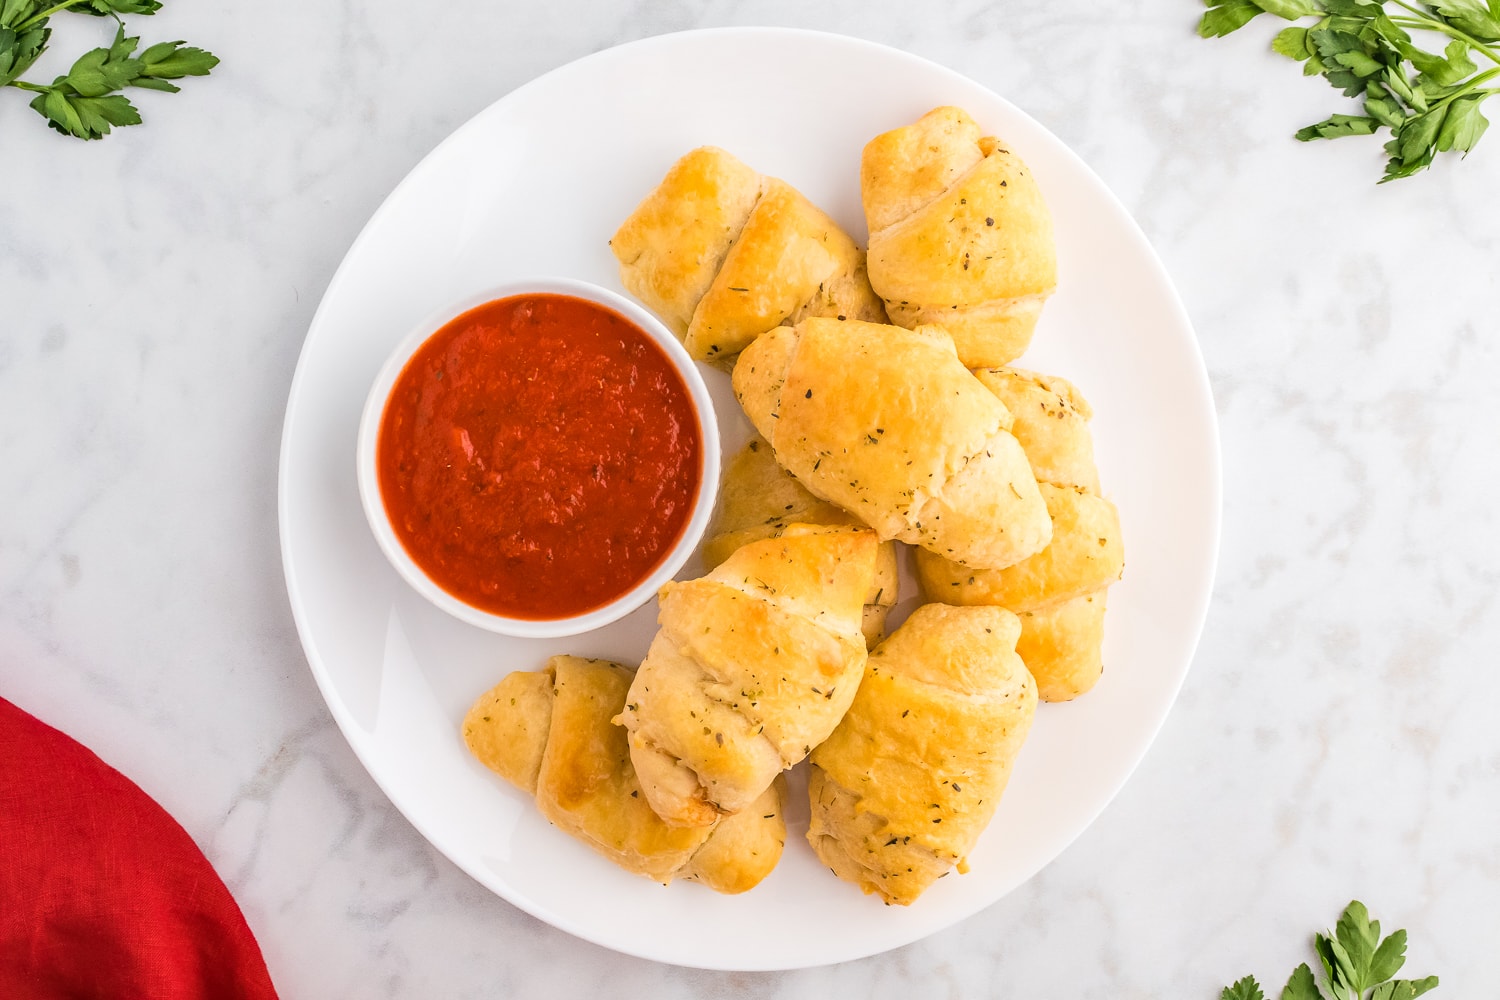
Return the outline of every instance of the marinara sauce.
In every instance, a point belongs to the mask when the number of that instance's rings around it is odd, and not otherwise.
[[[702,440],[689,390],[663,350],[632,322],[596,302],[559,294],[532,294],[491,301],[455,318],[426,341],[404,367],[385,406],[378,438],[376,464],[382,499],[396,534],[412,559],[437,585],[472,607],[512,617],[542,621],[576,615],[606,604],[639,584],[666,557],[685,528],[700,486]]]

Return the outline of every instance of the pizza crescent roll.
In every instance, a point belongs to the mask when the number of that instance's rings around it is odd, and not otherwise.
[[[708,826],[753,804],[780,773],[800,761],[831,732],[853,698],[867,653],[860,627],[862,609],[873,578],[878,544],[873,532],[861,527],[788,525],[780,536],[747,543],[701,579],[666,584],[660,592],[659,626],[617,721],[629,731],[630,756],[645,796],[656,813],[672,826]]]
[[[1008,430],[1012,418],[1004,405],[959,362],[951,340],[940,330],[924,328],[913,331],[852,321],[812,319],[764,334],[743,353],[733,372],[733,390],[751,421],[771,445],[777,461],[811,493],[844,508],[886,540],[897,539],[971,566],[1004,567],[1040,551],[1050,541],[1052,526],[1023,450]]]
[[[1021,627],[1015,615],[998,607],[961,608],[929,603],[921,607],[871,653],[854,703],[831,737],[812,752],[808,780],[811,816],[808,839],[821,860],[838,876],[891,903],[907,905],[954,867],[966,872],[966,858],[992,817],[1009,780],[1014,761],[1030,729],[1038,700],[1033,679],[1014,650]]]
[[[965,605],[990,604],[1005,607],[1020,616],[1023,632],[1016,648],[1035,677],[1043,701],[1071,700],[1092,688],[1103,671],[1102,651],[1106,589],[1120,578],[1124,564],[1123,537],[1116,507],[1098,494],[1098,475],[1088,423],[1092,411],[1080,392],[1065,379],[1012,369],[979,369],[975,374],[1014,415],[1013,431],[1031,463],[1054,526],[1050,546],[1030,558],[1000,570],[980,570],[918,552],[917,571],[927,599]]]
[[[835,505],[814,496],[777,464],[768,442],[756,436],[728,464],[719,489],[719,505],[704,542],[702,556],[710,570],[746,543],[780,535],[790,523],[858,525],[857,519]],[[872,647],[882,638],[885,621],[899,594],[899,574],[894,541],[886,541],[879,545],[872,589],[866,596],[861,625],[868,646]]]
[[[519,788],[534,795],[539,809],[551,822],[627,870],[666,884],[678,877],[701,882],[722,893],[740,893],[757,885],[778,863],[785,837],[781,783],[768,787],[751,808],[708,827],[695,828],[671,827],[658,818],[643,798],[629,756],[626,733],[611,721],[623,706],[635,671],[619,664],[570,656],[553,656],[543,671],[511,673],[475,702],[461,727],[466,744],[481,762]]]
[[[610,245],[621,266],[621,283],[667,322],[696,360],[726,363],[763,331],[809,316],[841,316],[884,321],[883,306],[868,285],[864,252],[830,218],[786,182],[761,175],[720,148],[701,147],[681,157],[614,234]]]
[[[1089,422],[1093,415],[1091,407],[1077,387],[1066,379],[1015,368],[978,368],[973,373],[1006,407],[1014,417],[1011,431],[1021,445],[1039,483],[1078,487],[1092,494],[1101,493]]]
[[[912,124],[879,135],[864,148],[861,170],[862,197],[870,235],[868,258],[869,282],[885,303],[891,322],[906,328],[938,323],[951,333],[961,358],[968,367],[1003,365],[1020,356],[1028,346],[1043,304],[1057,285],[1057,264],[1051,216],[1038,186],[1020,158],[982,130],[967,113],[955,107],[939,107]]]

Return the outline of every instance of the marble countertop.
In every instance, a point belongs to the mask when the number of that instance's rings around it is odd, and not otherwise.
[[[51,134],[17,93],[0,98],[0,694],[83,741],[158,799],[201,844],[244,908],[284,997],[695,996],[1208,996],[1249,971],[1275,990],[1352,897],[1410,935],[1409,972],[1442,975],[1441,997],[1489,995],[1500,934],[1500,521],[1492,498],[1500,489],[1500,332],[1496,328],[1499,146],[1383,187],[1378,140],[1298,145],[1290,132],[1337,109],[1337,95],[1266,50],[1270,26],[1211,43],[1195,37],[1196,4],[1153,5],[1149,14],[1073,0],[917,5],[887,0],[506,4],[461,0],[422,10],[388,0],[358,4],[220,5],[172,3],[141,32],[211,47],[224,65],[176,97],[142,96],[147,124],[87,145]],[[1219,408],[1225,475],[1224,533],[1214,599],[1193,669],[1158,740],[1122,793],[1078,841],[1021,889],[955,928],[880,957],[781,974],[723,974],[664,967],[585,944],[510,907],[449,863],[390,805],[349,749],[314,686],[291,619],[277,546],[276,465],[285,400],[304,334],[327,281],[370,213],[425,152],[477,111],[540,72],[626,40],[690,27],[786,24],[866,37],[941,62],[1007,96],[1077,150],[1133,213],[1172,274],[1198,332]],[[53,48],[72,55],[104,28],[90,21],[60,30]]]

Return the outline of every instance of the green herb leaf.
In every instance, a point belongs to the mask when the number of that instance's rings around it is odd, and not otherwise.
[[[161,8],[161,0],[87,0],[84,4],[74,9],[81,13],[91,14],[97,16],[115,16],[127,14],[139,14],[146,15],[153,14]]]
[[[1425,158],[1424,166],[1431,162],[1436,141],[1441,131],[1447,109],[1440,109],[1409,118],[1396,132],[1399,152],[1403,165],[1409,165]]]
[[[1368,88],[1364,108],[1367,115],[1385,126],[1393,129],[1399,127],[1405,117],[1405,113],[1399,103],[1392,98],[1387,90],[1372,81]]]
[[[1482,41],[1500,41],[1500,15],[1484,0],[1433,0],[1431,5],[1449,24]]]
[[[1237,30],[1256,17],[1265,12],[1264,8],[1251,0],[1206,0],[1207,10],[1200,21],[1198,31],[1202,37],[1220,37]]]
[[[77,94],[84,97],[99,97],[122,89],[130,84],[141,72],[141,61],[130,57],[138,43],[139,38],[126,38],[121,25],[112,46],[105,48],[96,48],[86,53],[77,60],[67,75],[54,81],[54,86],[68,86]]]
[[[1273,51],[1299,61],[1304,61],[1311,57],[1314,53],[1308,41],[1308,29],[1304,27],[1293,26],[1282,29],[1274,38],[1272,44]]]
[[[1323,1000],[1316,985],[1312,971],[1307,964],[1303,963],[1296,968],[1289,979],[1281,994],[1280,1000]]]
[[[1376,118],[1336,114],[1321,122],[1298,130],[1295,134],[1295,138],[1303,142],[1317,139],[1328,139],[1354,135],[1373,134],[1381,124]]]
[[[127,126],[142,122],[138,112],[125,97],[118,95],[99,97],[90,97],[71,94],[60,88],[50,88],[33,100],[30,105],[47,119],[49,126],[64,134],[87,140],[101,138],[110,132],[112,126]]]
[[[1317,12],[1317,8],[1308,0],[1255,0],[1256,4],[1263,10],[1287,20],[1295,20],[1312,15]]]
[[[1485,133],[1489,123],[1479,109],[1481,98],[1472,97],[1458,100],[1450,104],[1436,141],[1437,151],[1444,152],[1455,150],[1467,154]]]
[[[0,0],[0,27],[16,28],[37,13],[37,0]]]
[[[1374,951],[1370,965],[1370,974],[1372,982],[1381,982],[1391,979],[1400,969],[1404,963],[1407,939],[1405,930],[1397,930],[1385,938]]]
[[[179,79],[189,76],[206,76],[221,61],[210,52],[199,48],[189,47],[180,41],[158,43],[141,54],[142,76],[159,80]]]
[[[1470,46],[1464,41],[1455,39],[1447,45],[1444,55],[1439,57],[1408,45],[1402,52],[1423,75],[1439,86],[1451,86],[1474,74],[1478,68],[1470,56]]]
[[[1419,981],[1398,980],[1381,984],[1374,989],[1370,996],[1370,1000],[1410,1000],[1429,991],[1438,985],[1437,977],[1429,977]]]
[[[18,32],[8,26],[0,29],[0,86],[8,85],[26,71],[33,64],[44,49],[50,34],[50,29],[43,27],[34,27]]]
[[[1247,976],[1221,991],[1220,1000],[1265,1000],[1262,990],[1258,983],[1253,976]]]
[[[1345,957],[1345,981],[1357,997],[1361,996],[1366,988],[1372,985],[1371,966],[1376,949],[1380,941],[1380,926],[1377,920],[1372,922],[1364,905],[1358,901],[1351,901],[1335,927],[1335,938]]]

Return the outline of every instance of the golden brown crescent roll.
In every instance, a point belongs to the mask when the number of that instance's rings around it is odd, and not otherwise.
[[[1000,399],[1015,418],[1011,431],[1021,445],[1038,481],[1065,486],[1075,486],[1095,494],[1101,493],[1089,423],[1093,412],[1080,391],[1067,379],[1014,368],[981,368],[974,371],[975,376]]]
[[[948,335],[932,327],[912,331],[851,321],[812,319],[764,334],[743,353],[733,372],[733,389],[753,424],[771,444],[777,461],[813,494],[836,504],[876,530],[881,539],[900,539],[969,565],[995,567],[1011,565],[1041,550],[1051,538],[1051,525],[1023,450],[1007,429],[1012,415],[958,360]]]
[[[922,606],[871,653],[853,705],[830,738],[813,751],[808,778],[811,816],[808,838],[818,856],[838,876],[892,903],[907,905],[953,867],[966,872],[965,859],[994,813],[1035,713],[1037,697],[1034,681],[1014,649],[1021,628],[1016,616],[998,607],[961,608],[932,604]]]
[[[717,566],[738,548],[750,542],[779,535],[791,523],[849,525],[860,523],[840,507],[813,496],[777,463],[767,441],[756,436],[728,464],[719,489],[719,505],[704,542],[702,556],[708,569]],[[861,623],[867,646],[873,647],[883,635],[885,620],[898,598],[899,576],[895,542],[887,541],[879,545],[872,589],[866,596]]]
[[[877,544],[873,531],[860,527],[788,525],[782,535],[744,545],[703,578],[665,585],[660,592],[659,629],[635,678],[618,722],[629,730],[630,756],[650,806],[673,826],[703,826],[750,806],[779,773],[803,759],[834,727],[852,699],[864,666],[866,647],[860,631],[861,610],[874,573]]]
[[[1036,610],[1017,612],[1023,628],[1015,650],[1034,675],[1041,699],[1049,702],[1068,701],[1091,690],[1103,672],[1102,651],[1107,587],[1058,604]]]
[[[1057,268],[1051,216],[1037,184],[1020,158],[989,136],[961,109],[941,106],[914,123],[877,136],[864,149],[861,172],[862,197],[870,235],[868,264],[870,283],[885,302],[891,322],[907,328],[939,323],[952,334],[960,357],[968,367],[1002,365],[1020,356],[1028,346],[1043,303],[1057,285]]]
[[[555,655],[541,672],[513,672],[477,700],[463,722],[463,736],[470,749],[483,764],[534,797],[541,811],[551,822],[626,869],[666,884],[677,877],[700,881],[723,893],[742,893],[759,883],[778,863],[785,837],[781,784],[768,788],[752,808],[707,828],[668,827],[647,805],[631,765],[625,732],[610,721],[623,706],[634,671],[617,663]]]
[[[1123,569],[1123,545],[1117,509],[1108,500],[1075,488],[1042,483],[1040,489],[1053,523],[1052,543],[1032,557],[1000,570],[979,570],[920,551],[916,554],[918,571],[929,598],[964,605],[993,604],[1017,611],[1046,607],[1090,593],[1117,581]]]
[[[962,605],[997,604],[1018,613],[1024,628],[1017,649],[1036,679],[1043,701],[1067,701],[1089,690],[1101,675],[1105,591],[1123,572],[1123,541],[1116,507],[1098,495],[1098,477],[1088,423],[1092,411],[1076,388],[1064,379],[1011,369],[980,369],[974,373],[1014,414],[1013,432],[1025,448],[1053,521],[1053,541],[1044,551],[1003,570],[976,570],[952,561],[917,554],[918,575],[927,598]]]
[[[864,253],[830,218],[784,181],[762,176],[720,148],[701,147],[680,158],[610,240],[625,287],[663,318],[697,360],[726,362],[766,329],[808,316],[839,316],[884,321],[884,308],[868,285]]]

